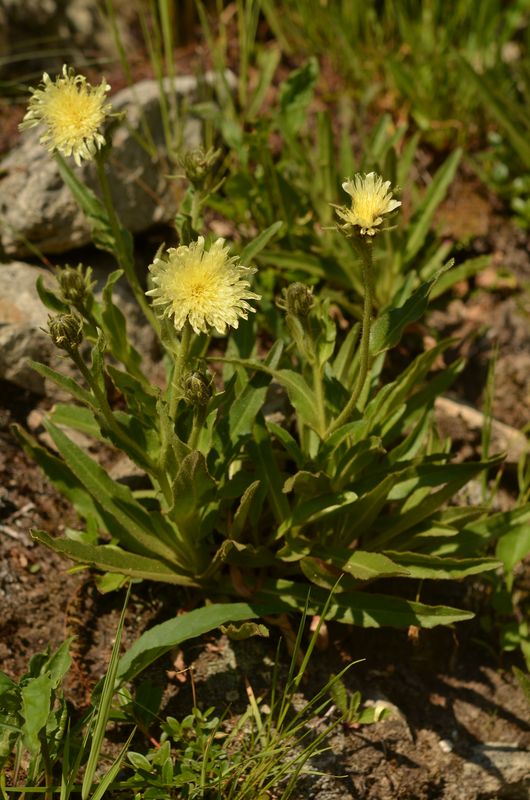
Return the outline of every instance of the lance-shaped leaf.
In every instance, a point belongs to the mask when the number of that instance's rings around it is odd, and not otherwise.
[[[501,565],[499,561],[493,558],[482,557],[478,558],[445,558],[412,552],[390,551],[385,551],[385,555],[389,557],[393,562],[406,568],[411,578],[443,580],[461,579],[470,575],[478,574],[496,569]]]
[[[144,633],[120,659],[117,672],[117,679],[120,683],[132,679],[158,658],[186,640],[202,635],[224,624],[249,620],[276,613],[284,606],[273,601],[261,604],[234,603],[228,604],[214,604],[203,608],[195,609],[183,615],[155,626]]]
[[[151,514],[135,499],[133,494],[127,486],[118,483],[109,477],[105,470],[101,467],[49,420],[45,425],[67,465],[88,492],[128,533],[129,540],[128,545],[132,544],[136,551],[144,555],[158,555],[170,561],[175,561],[175,552],[172,546],[174,539],[174,531],[161,517]]]
[[[446,265],[434,278],[421,284],[401,307],[392,307],[382,312],[376,320],[370,332],[370,352],[374,356],[397,345],[401,338],[404,328],[408,325],[418,320],[424,313],[427,307],[431,291],[435,285],[439,276],[452,266],[454,260]]]
[[[215,480],[209,475],[204,455],[198,451],[193,451],[182,460],[176,477],[172,485],[173,501],[171,516],[179,525],[188,523],[191,518],[195,517],[204,505],[206,495],[216,488]]]
[[[117,547],[109,545],[92,545],[79,541],[52,537],[47,532],[38,530],[31,533],[34,539],[60,554],[66,556],[79,563],[104,571],[116,573],[138,579],[151,580],[185,586],[198,586],[197,582],[183,572],[179,571],[175,564],[169,564],[161,559],[152,558],[128,552]]]
[[[400,627],[418,626],[428,628],[468,620],[475,616],[471,612],[444,606],[431,606],[397,597],[365,592],[339,592],[333,596],[325,619],[366,627],[379,627],[383,626]],[[285,611],[301,611],[305,608],[308,594],[306,585],[294,581],[270,579],[254,596],[255,603],[274,602]],[[307,610],[309,614],[318,614],[329,597],[329,591],[316,587],[311,589]]]

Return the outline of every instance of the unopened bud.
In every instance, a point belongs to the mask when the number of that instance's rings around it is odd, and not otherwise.
[[[60,314],[53,317],[48,316],[48,328],[49,334],[53,342],[58,348],[70,351],[77,349],[83,340],[83,324],[81,319],[75,315],[71,314]]]
[[[184,170],[187,178],[196,188],[201,188],[204,184],[209,174],[213,172],[216,164],[220,160],[221,153],[220,149],[215,150],[212,148],[205,152],[200,148],[186,152],[180,159],[180,164]]]
[[[84,306],[87,300],[92,294],[92,289],[95,283],[91,281],[91,277],[92,271],[90,267],[86,268],[81,263],[75,268],[69,265],[67,265],[57,273],[57,278],[61,291],[62,299],[67,303],[79,307]]]
[[[183,382],[184,398],[189,405],[203,407],[207,405],[211,395],[211,382],[208,377],[198,371],[194,371],[185,376]]]
[[[314,297],[311,288],[299,282],[295,282],[282,290],[282,297],[277,301],[277,305],[288,313],[298,318],[306,318],[314,304]]]

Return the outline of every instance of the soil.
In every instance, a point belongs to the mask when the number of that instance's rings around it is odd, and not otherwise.
[[[361,690],[364,703],[383,703],[390,711],[389,718],[370,726],[339,725],[328,740],[329,748],[311,764],[324,775],[301,778],[295,797],[327,800],[494,800],[498,798],[525,800],[530,796],[530,707],[511,671],[512,663],[524,668],[520,655],[500,655],[497,630],[485,631],[481,597],[488,589],[478,581],[464,592],[478,612],[474,621],[451,628],[422,631],[363,630],[331,625],[329,647],[311,658],[309,680],[302,688],[307,699],[348,662],[364,659],[349,671],[344,681],[351,691]],[[30,657],[73,636],[73,666],[66,689],[69,700],[79,711],[87,706],[92,688],[106,669],[121,608],[122,593],[100,594],[91,573],[70,570],[70,564],[30,539],[29,529],[44,529],[57,535],[74,521],[73,512],[21,449],[11,429],[12,422],[27,426],[30,412],[44,410],[49,402],[6,383],[0,387],[0,668],[15,679],[25,673]],[[452,396],[481,409],[491,355],[499,343],[493,411],[497,419],[518,429],[528,425],[530,400],[530,294],[529,234],[516,228],[484,189],[462,172],[438,220],[444,236],[459,240],[468,235],[461,257],[491,253],[492,267],[457,288],[456,298],[432,311],[422,331],[460,337],[469,363]],[[216,705],[221,712],[229,699],[233,713],[241,712],[247,703],[245,679],[250,680],[256,695],[266,692],[277,638],[273,629],[271,639],[232,642],[224,635],[209,635],[164,658],[147,674],[165,687],[163,713],[181,716],[189,713],[194,695],[201,707]],[[127,614],[123,645],[127,647],[149,626],[193,606],[195,599],[179,590],[141,584],[135,587]],[[0,118],[0,151],[12,145],[17,131],[3,114]],[[511,505],[515,492],[515,469],[507,469],[501,488]],[[455,447],[476,448],[476,442],[455,441]],[[526,584],[530,563],[520,571],[519,581]]]

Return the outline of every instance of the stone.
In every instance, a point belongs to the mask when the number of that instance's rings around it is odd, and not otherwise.
[[[58,390],[54,383],[44,380],[27,362],[34,360],[45,364],[61,372],[77,377],[77,372],[65,354],[54,346],[49,337],[42,329],[47,327],[48,309],[42,304],[36,289],[37,278],[41,275],[47,288],[54,288],[56,284],[52,274],[49,270],[22,262],[16,261],[0,265],[0,377],[37,394],[45,394],[57,399],[65,400],[68,396]],[[151,364],[151,352],[155,345],[155,334],[145,320],[126,284],[122,281],[115,286],[113,296],[116,303],[126,318],[128,331],[131,341],[143,354],[148,372]],[[110,269],[101,265],[94,268],[93,278],[96,282],[96,297],[100,292]]]
[[[42,276],[47,285],[52,285],[51,276],[47,270],[36,267],[20,262],[0,265],[0,377],[21,387],[39,394],[44,394],[44,379],[29,366],[28,361],[32,359],[57,367],[58,358],[56,349],[49,338],[41,329],[46,326],[48,312],[41,302],[35,287],[37,277]]]
[[[530,796],[530,751],[520,748],[517,743],[490,742],[475,746],[468,760],[464,766],[464,776],[466,783],[473,779],[481,788],[481,798],[492,800],[498,797],[507,797],[520,798]]]
[[[59,73],[64,62],[64,52],[68,53],[69,63],[85,63],[88,55],[98,53],[100,57],[115,58],[115,44],[111,29],[101,12],[98,0],[0,0],[0,19],[2,26],[0,33],[4,47],[2,51],[4,66],[0,70],[6,76],[9,69],[13,78],[13,68],[19,70],[19,74],[37,74],[45,70],[50,74]],[[125,47],[131,44],[130,35],[118,14],[118,24]],[[33,46],[37,39],[41,42],[53,42],[53,48]],[[8,57],[12,53],[18,57],[13,60]]]
[[[0,181],[0,244],[7,256],[22,258],[33,252],[29,243],[45,254],[60,254],[91,242],[90,227],[68,188],[64,185],[53,157],[39,142],[41,131],[37,127],[25,133],[20,144],[2,162],[2,177]],[[175,184],[167,179],[168,165],[164,163],[165,143],[160,109],[158,81],[145,80],[119,92],[110,99],[114,112],[125,112],[126,117],[118,123],[113,135],[113,146],[106,165],[115,209],[123,225],[133,233],[141,233],[154,225],[171,221],[177,209]],[[202,124],[198,117],[187,114],[181,118],[184,149],[192,149],[201,145]],[[192,101],[197,95],[199,80],[192,76],[181,76],[176,79],[174,89],[179,104]],[[97,179],[93,162],[86,162],[79,168],[69,159],[70,164],[79,178],[98,193]],[[152,140],[151,152],[139,142],[144,124],[148,126]],[[216,73],[208,73],[203,80],[211,85],[220,80]],[[170,84],[166,79],[165,87],[169,93]]]

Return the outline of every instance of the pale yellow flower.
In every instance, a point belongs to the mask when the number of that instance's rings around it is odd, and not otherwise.
[[[342,187],[352,198],[351,208],[337,207],[337,213],[345,222],[343,228],[348,231],[354,227],[358,228],[361,235],[372,236],[378,232],[377,228],[383,220],[383,216],[392,212],[401,205],[400,201],[393,199],[389,181],[384,182],[381,177],[372,172],[365,175],[358,174],[342,183]]]
[[[247,319],[249,311],[255,312],[246,300],[259,300],[260,296],[249,290],[250,283],[245,278],[257,270],[238,264],[238,257],[229,257],[229,248],[224,246],[224,239],[220,238],[211,245],[209,250],[204,249],[204,237],[199,237],[197,241],[185,246],[170,248],[165,256],[156,258],[149,268],[155,287],[146,293],[154,298],[153,306],[163,308],[162,317],[173,317],[175,328],[180,331],[187,321],[196,333],[205,332],[214,327],[220,334],[225,334],[227,326],[238,328],[239,318]]]
[[[104,79],[98,87],[92,87],[84,76],[76,75],[64,65],[61,74],[53,82],[48,74],[44,73],[41,85],[36,89],[30,89],[31,95],[26,115],[19,127],[23,129],[41,125],[46,129],[39,141],[51,151],[58,150],[63,156],[72,156],[78,166],[83,159],[90,160],[106,142],[99,129],[111,107],[106,102],[106,94],[111,89]]]

